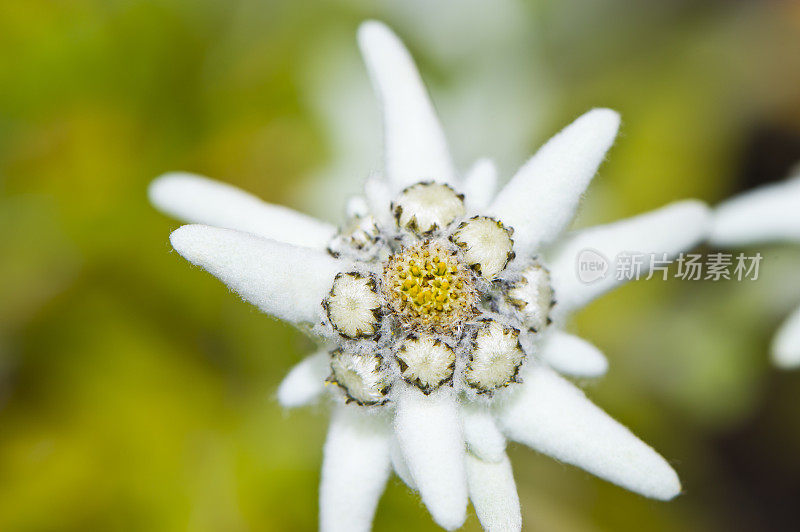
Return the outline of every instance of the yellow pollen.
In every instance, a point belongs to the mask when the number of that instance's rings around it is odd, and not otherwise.
[[[478,299],[478,293],[473,283],[473,273],[467,266],[459,263],[453,253],[437,242],[426,241],[406,248],[389,258],[384,268],[383,281],[382,285],[385,298],[400,319],[401,323],[414,324],[445,331],[457,326],[475,314],[475,305]]]

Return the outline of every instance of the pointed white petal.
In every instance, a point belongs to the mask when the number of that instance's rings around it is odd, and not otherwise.
[[[170,241],[175,250],[190,262],[201,267],[222,281],[245,300],[255,305],[264,312],[294,323],[306,322],[315,323],[320,317],[322,300],[331,288],[334,276],[347,265],[323,252],[268,240],[243,232],[200,225],[187,225],[175,230],[170,236]]]
[[[464,427],[464,436],[469,450],[484,461],[495,462],[502,460],[505,455],[506,440],[495,424],[494,418],[486,405],[475,403],[467,403],[462,406],[462,416]]]
[[[495,198],[490,208],[490,212],[515,230],[514,237],[516,254],[524,256],[532,253],[542,244],[553,240],[571,221],[580,199],[614,140],[619,126],[619,115],[610,109],[594,109],[580,117],[551,139],[523,166]]]
[[[651,498],[669,500],[680,493],[681,486],[676,473],[660,455],[587,399],[582,391],[544,366],[533,366],[525,376],[525,382],[511,393],[507,403],[498,409],[498,420],[501,428],[510,439],[523,443],[558,460],[574,465],[618,485]]]
[[[480,159],[473,164],[466,174],[461,187],[461,192],[465,193],[465,202],[469,208],[477,211],[481,211],[488,207],[492,200],[496,191],[497,185],[497,170],[492,160],[488,159]]]
[[[396,437],[393,437],[391,442],[390,453],[392,468],[401,480],[411,489],[417,491],[418,489],[416,483],[411,475],[410,471],[403,455]]]
[[[576,377],[597,377],[603,375],[607,371],[608,365],[607,359],[599,349],[586,340],[559,330],[552,330],[548,334],[539,352],[542,359],[551,367],[560,373]]]
[[[396,35],[382,23],[370,21],[361,25],[358,34],[359,45],[376,92],[382,106],[385,132],[385,153],[386,175],[395,192],[417,182],[431,180],[451,183],[454,179],[454,170],[442,129],[418,72],[410,55]]]
[[[466,459],[469,495],[483,529],[488,532],[512,532],[522,530],[521,508],[509,458],[504,454],[499,462],[486,462],[468,453]]]
[[[162,212],[182,221],[244,231],[281,242],[323,249],[336,231],[333,226],[287,208],[267,203],[250,194],[230,185],[189,173],[174,172],[162,175],[151,183],[148,192],[151,203]]]
[[[364,191],[369,210],[382,225],[391,227],[394,223],[390,207],[392,196],[388,183],[382,178],[375,176],[370,176],[366,181],[364,187]]]
[[[655,260],[660,260],[665,252],[671,260],[681,252],[689,250],[703,240],[707,234],[710,214],[707,205],[695,200],[686,200],[673,203],[656,210],[610,224],[588,228],[569,235],[556,249],[549,264],[554,291],[558,303],[554,310],[558,316],[562,315],[585,305],[600,295],[625,282],[616,278],[615,259],[619,253],[644,254],[641,272],[646,275],[650,265],[650,253],[654,253]],[[603,276],[585,283],[579,278],[578,269],[581,265],[582,253],[587,251],[595,257],[598,252],[609,267]]]
[[[423,501],[438,525],[448,530],[459,528],[466,518],[467,496],[466,474],[464,461],[465,447],[458,405],[452,389],[444,387],[426,396],[419,389],[405,385],[398,395],[396,408],[395,427],[398,442],[412,477],[416,482]]]
[[[800,178],[794,178],[787,181],[767,186],[748,192],[722,203],[715,209],[709,239],[712,244],[719,246],[736,246],[775,241],[800,241],[800,201]]]
[[[378,501],[385,488],[390,471],[389,444],[391,437],[390,422],[385,416],[362,412],[357,408],[340,405],[334,412],[325,445],[320,492],[320,531],[325,532],[368,532],[371,528]]]
[[[773,341],[772,348],[772,355],[774,363],[778,366],[784,368],[794,368],[800,366],[800,309],[798,307],[780,327]]]
[[[325,380],[331,372],[329,355],[327,351],[321,351],[308,357],[293,367],[280,384],[277,395],[279,403],[286,408],[293,408],[313,403],[321,394],[325,387]]]

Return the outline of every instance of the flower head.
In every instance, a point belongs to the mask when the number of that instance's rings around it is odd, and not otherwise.
[[[307,404],[327,391],[336,403],[326,444],[320,499],[321,530],[367,531],[391,469],[420,494],[436,522],[446,529],[456,529],[464,522],[468,498],[487,530],[517,530],[522,526],[519,502],[505,447],[507,437],[648,497],[669,500],[681,491],[677,475],[662,457],[590,402],[580,390],[556,372],[585,377],[603,374],[607,364],[597,347],[560,330],[568,314],[621,282],[611,276],[586,285],[575,276],[575,257],[589,246],[610,257],[630,249],[676,254],[703,239],[708,218],[705,206],[695,201],[680,202],[638,217],[561,236],[617,132],[620,117],[609,109],[596,109],[585,114],[544,145],[496,195],[493,164],[482,160],[462,177],[455,171],[439,124],[411,58],[396,36],[379,22],[367,22],[359,30],[359,42],[383,109],[385,125],[385,172],[366,181],[364,195],[348,204],[348,219],[338,229],[286,209],[264,203],[231,187],[188,174],[167,174],[152,185],[151,200],[164,211],[200,225],[183,226],[171,235],[172,246],[185,258],[209,271],[261,310],[302,327],[319,339],[321,350],[295,367],[282,383],[277,396],[286,407]]]
[[[774,242],[800,242],[800,167],[791,178],[784,182],[766,186],[725,201],[716,208],[712,220],[709,238],[710,243],[722,247],[745,246]],[[772,342],[771,349],[772,360],[778,367],[787,368],[800,367],[800,308],[798,308],[782,324]]]

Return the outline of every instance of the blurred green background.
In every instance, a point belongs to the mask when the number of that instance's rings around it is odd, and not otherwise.
[[[311,346],[301,334],[242,303],[209,275],[189,267],[168,247],[167,234],[178,225],[148,206],[145,187],[154,176],[174,168],[195,171],[238,185],[266,198],[337,222],[342,202],[381,161],[378,110],[355,48],[355,28],[365,18],[376,17],[392,25],[412,50],[432,91],[462,170],[479,156],[495,156],[506,178],[539,144],[590,106],[611,106],[623,114],[623,131],[585,202],[579,224],[609,221],[689,196],[713,202],[768,181],[781,179],[800,156],[800,6],[797,2],[697,1],[363,1],[296,2],[279,0],[4,0],[0,5],[0,531],[82,530],[303,531],[316,529],[317,488],[327,415],[324,407],[285,413],[273,398],[281,377]],[[800,509],[800,374],[770,369],[767,350],[772,332],[800,299],[800,244],[759,248],[765,257],[759,282],[638,282],[592,304],[572,325],[609,355],[612,370],[602,381],[581,383],[596,402],[671,460],[682,479],[686,493],[671,503],[652,502],[516,445],[511,447],[526,529],[556,531],[643,530],[797,530]],[[379,505],[376,531],[437,530],[418,500],[395,478]],[[473,514],[464,529],[480,529]]]

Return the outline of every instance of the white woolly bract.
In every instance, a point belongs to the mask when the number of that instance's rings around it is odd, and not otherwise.
[[[661,260],[664,254],[670,259],[698,244],[706,237],[710,214],[707,205],[695,200],[686,200],[673,203],[659,209],[606,225],[593,227],[570,234],[556,249],[548,263],[553,286],[558,302],[553,314],[560,316],[582,307],[600,295],[623,283],[614,272],[614,262],[620,253],[654,254],[655,259]],[[580,253],[585,250],[591,250],[605,258],[609,263],[609,270],[606,275],[591,282],[582,282],[577,272]],[[651,263],[649,258],[642,263],[641,272],[646,273]]]
[[[198,225],[188,225],[175,230],[170,236],[170,241],[174,249],[190,262],[203,268],[219,279],[248,302],[252,303],[265,313],[295,323],[316,323],[320,316],[320,303],[329,289],[337,272],[347,265],[324,252],[277,242],[234,230]]]
[[[461,189],[465,196],[466,207],[470,210],[477,211],[482,211],[490,204],[494,196],[497,186],[497,170],[492,160],[488,159],[480,159],[473,164],[464,177]]]
[[[341,350],[336,350],[331,353],[330,365],[333,379],[346,393],[349,398],[362,405],[371,405],[378,404],[384,401],[390,384],[387,380],[386,375],[380,370],[381,360],[377,355],[359,355],[345,352]]]
[[[433,183],[419,183],[408,187],[399,195],[393,204],[393,212],[399,227],[405,228],[418,233],[426,233],[435,229],[444,227],[465,213],[463,197],[459,195],[448,185]]]
[[[521,256],[530,255],[543,244],[554,240],[572,219],[581,197],[613,142],[619,126],[620,119],[617,113],[608,109],[595,109],[583,115],[552,138],[525,164],[499,193],[489,208],[490,213],[515,230],[516,251]]]
[[[410,55],[396,35],[382,23],[371,21],[361,25],[358,34],[358,41],[374,88],[382,107],[384,123],[386,176],[396,192],[417,181],[432,180],[439,182],[452,182],[455,174],[444,135],[419,74]]]
[[[395,430],[398,441],[412,478],[416,483],[424,503],[437,523],[448,531],[459,528],[466,518],[467,494],[464,441],[457,400],[452,389],[443,387],[427,396],[415,387],[404,385],[398,391],[395,418]]]
[[[411,489],[416,491],[417,489],[416,483],[412,477],[407,464],[403,455],[396,437],[393,437],[390,448],[390,456],[393,469],[399,478]]]
[[[249,193],[227,184],[185,172],[172,172],[161,176],[150,184],[148,192],[151,203],[164,213],[186,222],[238,230],[278,241],[296,245],[323,249],[335,232],[333,226],[285,207],[267,203]]]
[[[282,381],[278,389],[277,396],[279,403],[286,408],[292,408],[306,405],[316,400],[324,389],[326,378],[330,373],[329,355],[327,351],[321,351],[313,355],[309,356],[293,367]]]
[[[583,392],[544,366],[533,365],[523,374],[524,383],[508,391],[507,402],[496,407],[498,423],[506,436],[561,461],[581,467],[587,471],[630,490],[655,499],[670,500],[681,492],[681,486],[676,473],[660,455],[587,399]]]
[[[427,392],[431,391],[452,378],[453,374],[456,355],[452,348],[440,340],[432,336],[426,335],[422,336],[411,336],[402,341],[396,354],[402,377],[408,382]]]
[[[709,241],[716,246],[735,246],[780,241],[800,241],[800,174],[786,181],[762,187],[735,197],[720,204],[715,210],[712,217]]]
[[[514,378],[526,356],[519,343],[519,331],[510,327],[506,327],[495,321],[491,320],[483,323],[476,336],[472,353],[465,372],[465,379],[468,385],[482,391],[491,391],[510,383]]]
[[[329,294],[324,303],[331,324],[339,333],[349,338],[354,338],[373,335],[377,330],[379,318],[379,311],[382,301],[377,292],[374,280],[356,273],[343,273],[336,276]]]
[[[538,352],[541,358],[554,369],[560,373],[576,377],[588,378],[601,376],[607,371],[608,365],[607,359],[599,349],[584,339],[558,330],[551,330],[544,340]]]
[[[550,280],[549,272],[537,262],[521,270],[519,279],[510,285],[507,295],[512,304],[519,309],[526,326],[537,332],[542,331],[547,325],[551,308],[554,302],[554,295]]]
[[[367,414],[359,409],[341,405],[334,410],[324,450],[320,491],[320,532],[370,532],[378,501],[385,488],[390,471],[390,455],[391,425],[385,416]]]
[[[451,238],[462,250],[463,259],[468,264],[476,268],[485,279],[491,280],[504,269],[509,260],[513,258],[513,243],[508,231],[502,224],[491,218],[477,216],[461,223]]]
[[[780,367],[785,368],[794,368],[800,366],[800,308],[798,308],[780,327],[772,343],[772,357],[775,364]]]
[[[467,401],[462,406],[462,416],[465,440],[470,452],[481,459],[490,462],[496,462],[502,460],[505,455],[506,440],[497,427],[488,405],[480,403]]]
[[[522,521],[520,503],[510,461],[504,453],[501,459],[495,462],[487,462],[467,452],[466,463],[469,495],[483,529],[488,532],[514,532],[522,529]]]

